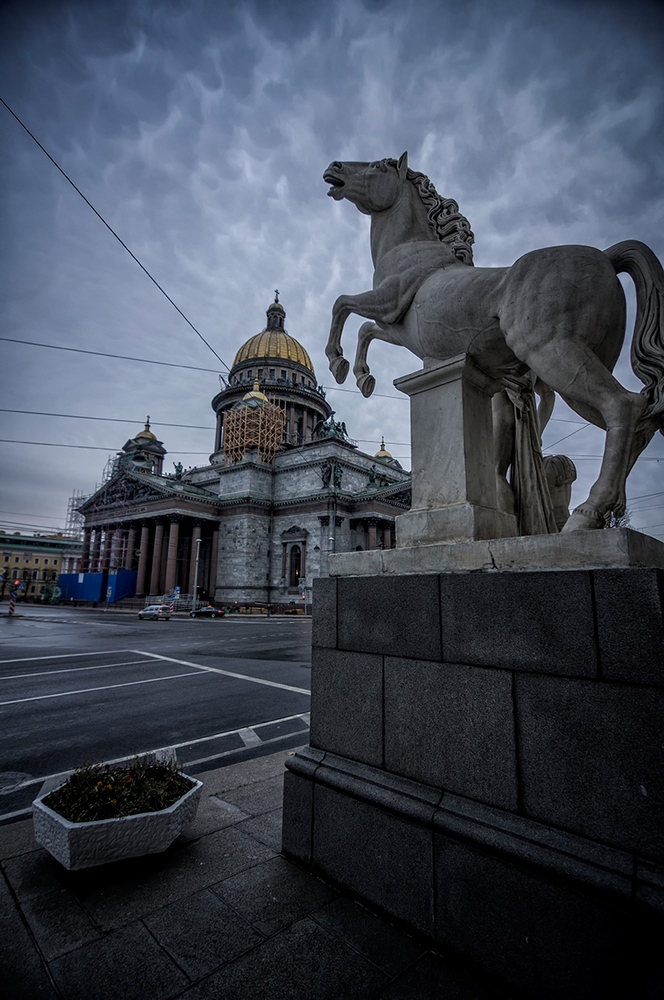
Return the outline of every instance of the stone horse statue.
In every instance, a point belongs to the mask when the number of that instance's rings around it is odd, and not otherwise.
[[[376,384],[367,364],[367,347],[375,339],[406,347],[420,358],[442,360],[466,352],[484,372],[508,390],[520,379],[528,379],[541,397],[555,390],[580,417],[607,431],[600,473],[586,501],[574,511],[562,530],[603,528],[612,511],[620,516],[626,508],[625,482],[634,462],[658,429],[664,434],[664,270],[653,252],[640,241],[623,241],[603,251],[583,246],[552,247],[528,252],[508,268],[474,268],[472,254],[473,233],[455,201],[440,197],[427,176],[408,168],[406,152],[397,160],[389,158],[372,162],[332,162],[324,174],[331,198],[348,200],[371,219],[371,250],[375,273],[372,291],[340,296],[335,303],[326,354],[336,382],[344,382],[350,367],[341,350],[342,327],[352,312],[371,320],[360,327],[354,371],[359,389],[368,397]],[[640,394],[626,390],[612,375],[625,337],[626,314],[624,294],[616,275],[626,271],[636,283],[637,315],[631,350],[632,368],[645,387]],[[501,404],[494,401],[496,453],[504,455],[506,448],[500,436],[509,433],[509,420],[501,419]],[[504,458],[497,461],[499,497],[508,491]]]

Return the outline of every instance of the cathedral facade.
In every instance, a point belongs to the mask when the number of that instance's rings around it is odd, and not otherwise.
[[[383,447],[373,456],[360,451],[325,399],[306,349],[285,330],[285,312],[277,296],[267,311],[267,326],[239,348],[225,386],[211,401],[217,419],[214,446],[208,465],[184,471],[178,462],[172,475],[164,472],[166,450],[147,425],[119,452],[111,478],[79,507],[85,522],[81,570],[87,581],[87,600],[99,585],[101,599],[117,600],[125,596],[160,598],[175,594],[192,594],[197,581],[198,598],[225,604],[289,604],[309,598],[314,577],[327,576],[330,552],[394,546],[394,517],[410,507],[410,476]]]

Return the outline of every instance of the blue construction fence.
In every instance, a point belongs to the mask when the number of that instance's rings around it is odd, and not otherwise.
[[[136,591],[137,571],[120,569],[115,573],[110,574],[104,573],[60,574],[58,585],[61,590],[61,601],[104,602],[112,603],[134,596]]]

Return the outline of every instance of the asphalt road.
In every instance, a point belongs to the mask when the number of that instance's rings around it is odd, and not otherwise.
[[[45,779],[89,762],[118,760],[138,753],[174,746],[180,762],[191,774],[266,752],[307,743],[310,678],[310,621],[302,618],[229,617],[216,621],[185,617],[162,621],[140,621],[130,613],[21,607],[21,617],[9,618],[0,611],[0,822],[23,817]]]

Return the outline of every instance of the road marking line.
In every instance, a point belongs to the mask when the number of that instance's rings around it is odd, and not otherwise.
[[[141,655],[153,657],[162,660],[196,668],[200,670],[212,672],[229,677],[275,688],[308,695],[312,694],[310,690],[264,679],[225,670],[218,668],[198,664],[154,653],[137,650],[131,650],[131,652]]]
[[[0,664],[20,662],[30,662],[42,660],[66,659],[71,658],[84,656],[109,655],[109,653],[118,653],[135,652],[134,650],[126,649],[109,651],[107,650],[82,653],[77,653],[61,654],[45,656],[0,660]]]
[[[239,728],[203,737],[190,739],[179,743],[170,744],[147,751],[139,751],[131,755],[106,761],[102,763],[110,765],[133,760],[137,755],[154,754],[169,749],[179,749],[239,734]],[[38,784],[42,784],[46,781],[54,778],[65,777],[72,773],[72,769],[31,779],[12,787],[11,793],[24,788]],[[258,729],[299,719],[309,726],[309,713],[303,713],[255,724],[253,726],[244,728]],[[0,797],[10,794],[10,791],[0,791]],[[260,741],[267,744],[270,740]],[[240,750],[245,748],[236,748]]]
[[[243,752],[246,747],[239,747],[233,749],[194,760],[183,762],[182,767],[189,769],[195,766],[235,754]],[[269,744],[279,742],[295,736],[300,736],[304,737],[306,735],[301,731],[293,731],[295,732],[285,734],[262,741],[260,746],[266,746]]]
[[[11,700],[0,702],[0,707],[29,702],[44,700],[113,689],[144,684],[196,675],[196,671],[188,671],[190,672],[180,674],[139,680],[111,685],[55,693],[39,696]]]
[[[117,663],[113,663],[98,665],[94,665],[78,668],[65,668],[61,670],[55,670],[24,673],[16,675],[8,675],[0,677],[0,681],[5,680],[11,680],[19,678],[37,677],[51,675],[58,675],[73,672],[77,672],[111,668],[112,667],[142,663],[146,663],[146,660],[134,660],[130,661],[122,661]]]
[[[249,728],[245,728],[238,731],[238,735],[243,742],[248,747],[257,746],[263,742],[253,729]]]

